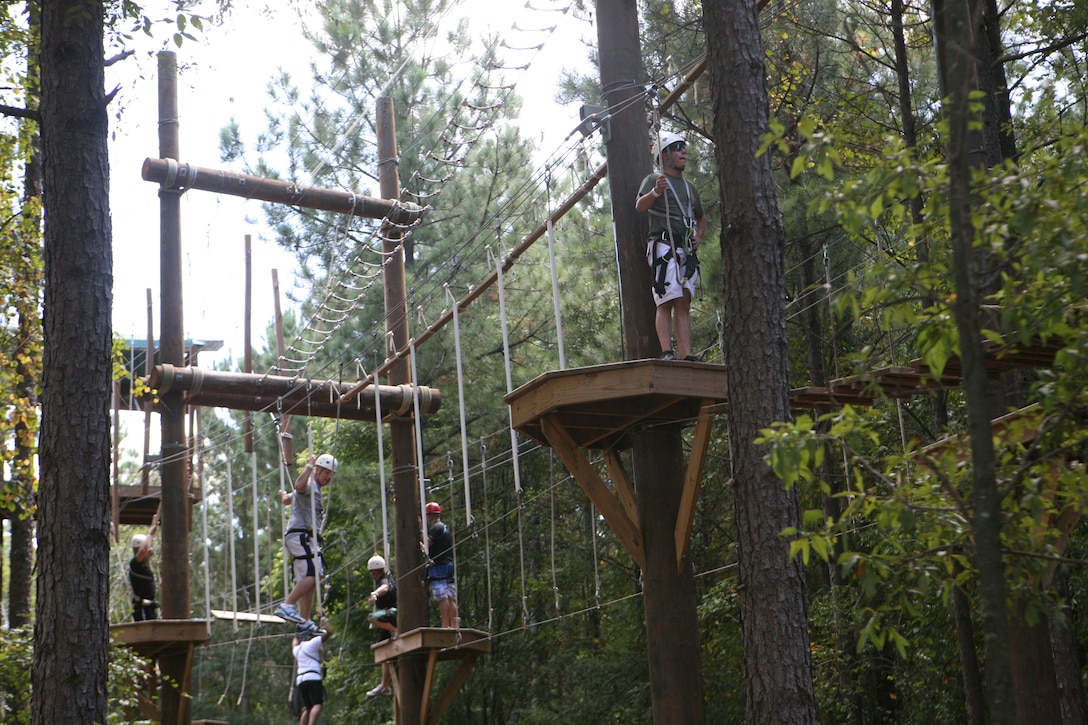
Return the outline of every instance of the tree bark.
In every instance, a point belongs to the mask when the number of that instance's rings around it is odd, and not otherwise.
[[[41,123],[46,197],[45,220],[45,295],[37,593],[33,672],[32,722],[38,724],[107,722],[109,500],[112,262],[107,141],[108,125],[104,89],[104,7],[98,0],[57,0],[43,4]]]
[[[751,723],[815,723],[816,719],[807,623],[807,596],[801,562],[788,556],[788,542],[779,534],[784,528],[799,525],[799,510],[795,492],[786,490],[763,461],[764,451],[754,443],[761,430],[775,422],[790,420],[785,311],[784,233],[768,154],[757,155],[761,136],[769,127],[768,90],[755,2],[718,0],[704,3],[704,20],[708,46],[708,63],[713,97],[715,146],[720,176],[723,223],[721,238],[725,309],[725,353],[730,396],[729,423],[732,439],[738,532],[738,581],[746,677],[746,722]]]
[[[945,90],[944,112],[949,128],[946,143],[949,168],[949,222],[951,235],[955,297],[952,307],[960,344],[972,461],[971,489],[973,557],[979,572],[980,609],[986,658],[985,665],[991,722],[999,725],[1016,722],[1016,703],[1013,686],[1007,589],[1001,542],[1001,498],[996,479],[996,460],[991,430],[990,389],[983,348],[980,296],[983,263],[974,250],[975,232],[971,214],[975,204],[971,175],[985,159],[978,133],[970,128],[972,116],[968,102],[976,81],[973,32],[968,0],[936,1],[934,7],[938,55]]]

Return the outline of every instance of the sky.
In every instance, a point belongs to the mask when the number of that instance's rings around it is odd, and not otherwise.
[[[200,191],[189,191],[181,200],[183,271],[184,323],[188,338],[224,341],[221,353],[201,357],[201,365],[243,356],[245,235],[252,238],[252,332],[254,348],[262,348],[265,328],[274,320],[273,269],[278,270],[281,309],[291,307],[287,295],[294,284],[294,258],[275,246],[258,202]],[[179,68],[178,95],[181,163],[219,169],[218,133],[233,117],[238,120],[248,143],[264,125],[265,86],[279,66],[289,70],[297,81],[306,78],[308,43],[301,38],[297,11],[276,4],[271,16],[253,11],[261,2],[243,0],[226,26],[206,30],[197,41],[185,40],[180,48],[167,46],[177,53]],[[157,185],[140,179],[144,158],[158,158],[156,50],[162,47],[163,33],[154,39],[136,36],[132,42],[142,50],[132,57],[107,69],[107,89],[120,88],[114,106],[123,110],[121,120],[113,119],[110,153],[114,260],[114,329],[117,334],[143,340],[147,335],[147,292],[150,288],[156,339],[159,325],[159,230]],[[517,48],[539,41],[541,36],[526,29],[557,25],[518,83],[517,91],[523,100],[523,135],[538,139],[543,150],[555,148],[578,123],[578,105],[560,106],[553,101],[560,68],[589,65],[581,38],[595,30],[569,13],[532,11],[519,1],[465,0],[475,36],[486,26],[509,35]],[[556,7],[556,0],[532,0],[537,7]]]

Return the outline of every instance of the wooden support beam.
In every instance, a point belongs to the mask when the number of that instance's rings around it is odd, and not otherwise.
[[[224,407],[241,410],[370,421],[374,420],[374,394],[380,395],[382,411],[397,417],[410,417],[414,408],[414,390],[418,389],[421,414],[433,414],[441,407],[441,394],[438,389],[422,386],[415,388],[409,384],[372,386],[354,400],[342,404],[338,402],[340,395],[352,384],[310,380],[291,377],[209,370],[197,367],[180,367],[169,365],[154,366],[148,382],[158,395],[177,390],[187,392],[185,403],[195,406]]]
[[[637,505],[629,477],[617,451],[612,447],[605,451],[605,462],[612,479],[614,489],[629,517],[633,521],[638,521]]]
[[[418,663],[425,654],[424,675],[420,685],[418,723],[437,723],[440,718],[466,680],[478,657],[490,651],[490,638],[486,632],[470,628],[452,629],[421,627],[399,634],[396,639],[385,640],[372,645],[376,664],[399,661],[402,657],[413,656]],[[448,683],[432,706],[430,702],[439,661],[460,660],[460,665],[452,680]],[[393,681],[397,722],[402,720],[402,704],[408,711],[417,712],[415,696],[402,687],[399,668],[393,668]],[[404,700],[409,696],[413,697],[411,703]]]
[[[428,653],[424,681],[419,709],[421,722],[428,722],[428,715],[430,696],[436,671],[437,661],[437,650],[433,650]]]
[[[164,188],[179,192],[195,189],[311,209],[316,209],[375,219],[387,219],[394,224],[409,225],[420,219],[425,209],[415,204],[391,199],[374,198],[343,191],[304,186],[291,182],[195,166],[168,158],[146,158],[141,171],[143,180],[160,183]]]
[[[704,400],[701,406],[683,484],[682,495],[677,518],[675,534],[675,542],[677,571],[682,571],[684,567],[683,563],[689,546],[695,511],[699,495],[714,416],[709,409],[715,404],[710,400]]]
[[[478,653],[470,653],[462,662],[454,676],[444,689],[425,721],[430,725],[436,725],[456,694],[466,681],[478,658]]]
[[[594,468],[577,447],[570,436],[554,414],[544,415],[541,421],[543,431],[549,442],[614,532],[640,567],[644,570],[646,562],[642,536],[636,522],[629,517],[617,498],[609,490]]]

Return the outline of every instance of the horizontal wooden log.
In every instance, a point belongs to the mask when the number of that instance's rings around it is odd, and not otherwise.
[[[209,370],[197,367],[179,367],[163,363],[154,367],[147,381],[159,396],[171,390],[185,391],[187,404],[277,414],[375,421],[375,395],[379,396],[383,416],[409,417],[414,414],[414,391],[411,385],[370,385],[355,399],[342,403],[338,401],[343,392],[353,387],[355,382],[318,381],[301,378]],[[441,407],[441,394],[438,389],[419,386],[419,406],[421,415],[433,414]]]
[[[415,204],[394,200],[375,198],[338,190],[325,189],[262,177],[195,166],[170,159],[146,158],[141,173],[144,180],[161,184],[165,188],[177,191],[195,189],[306,208],[324,210],[375,219],[387,219],[396,224],[407,225],[419,220],[424,208]]]

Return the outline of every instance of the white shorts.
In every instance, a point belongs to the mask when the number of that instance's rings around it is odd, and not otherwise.
[[[698,271],[690,278],[686,280],[680,280],[680,270],[686,259],[686,253],[681,247],[677,247],[675,256],[671,255],[665,263],[664,291],[661,295],[652,287],[652,292],[655,302],[659,306],[664,303],[682,297],[685,290],[689,293],[690,298],[694,299],[697,281],[699,276]],[[655,283],[659,272],[655,265],[655,261],[672,251],[672,246],[661,240],[651,240],[647,245],[647,261],[651,268],[651,274]]]
[[[321,576],[321,556],[318,547],[314,546],[310,533],[301,531],[286,533],[284,540],[285,549],[292,559],[292,564],[296,582],[306,577]]]

